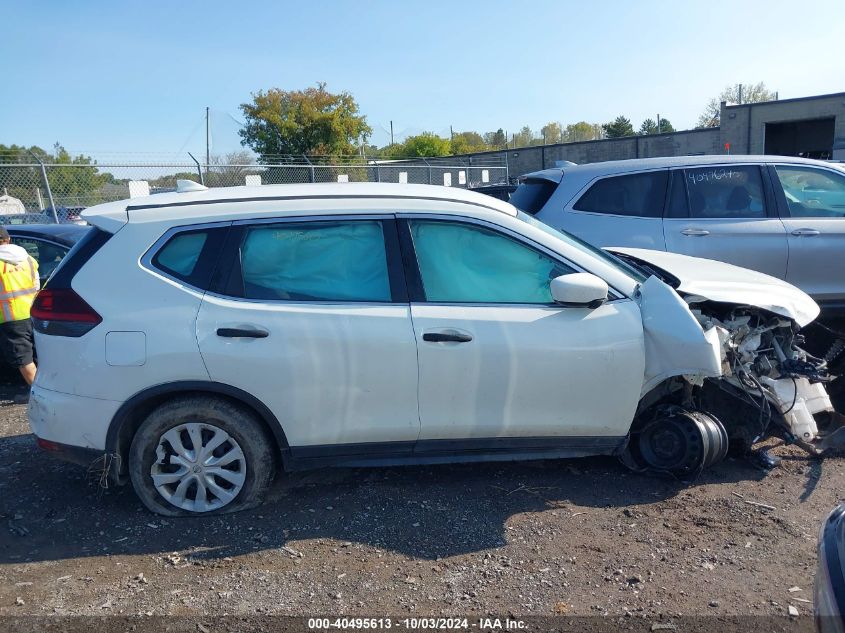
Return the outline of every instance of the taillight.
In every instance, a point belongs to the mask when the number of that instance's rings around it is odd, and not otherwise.
[[[72,289],[53,289],[48,287],[41,290],[36,297],[30,312],[34,328],[41,333],[63,336],[78,337],[89,331],[102,322],[102,317]]]

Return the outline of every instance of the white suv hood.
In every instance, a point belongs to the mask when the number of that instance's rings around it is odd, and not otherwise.
[[[677,290],[684,294],[687,302],[692,303],[704,300],[757,307],[794,320],[799,326],[804,327],[818,316],[820,308],[810,296],[789,283],[765,274],[722,262],[661,251],[634,248],[608,247],[608,251],[631,256],[663,270],[677,278],[681,282]]]

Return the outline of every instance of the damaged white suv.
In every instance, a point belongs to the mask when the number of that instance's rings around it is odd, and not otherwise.
[[[85,210],[83,218],[95,227],[69,254],[38,296],[32,311],[40,364],[29,407],[30,423],[42,449],[82,463],[96,463],[119,482],[130,481],[147,508],[168,515],[231,511],[257,504],[276,471],[331,465],[373,465],[616,455],[634,469],[691,478],[725,456],[730,442],[742,451],[774,433],[816,452],[835,442],[839,419],[825,393],[826,365],[801,350],[798,330],[816,317],[819,308],[805,293],[778,279],[722,263],[659,252],[625,249],[611,255],[554,230],[494,198],[450,188],[380,184],[330,184],[247,187],[181,192],[105,204]]]

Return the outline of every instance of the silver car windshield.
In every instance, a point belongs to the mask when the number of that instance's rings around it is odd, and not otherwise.
[[[534,217],[522,211],[517,211],[517,218],[563,241],[574,248],[593,255],[633,279],[638,283],[643,283],[650,275],[644,271],[614,255],[583,240],[571,234],[560,231],[538,220]]]

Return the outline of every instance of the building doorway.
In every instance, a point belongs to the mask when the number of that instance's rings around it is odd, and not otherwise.
[[[765,123],[765,153],[774,155],[795,156],[817,159],[831,159],[834,139],[835,117],[775,123]]]

